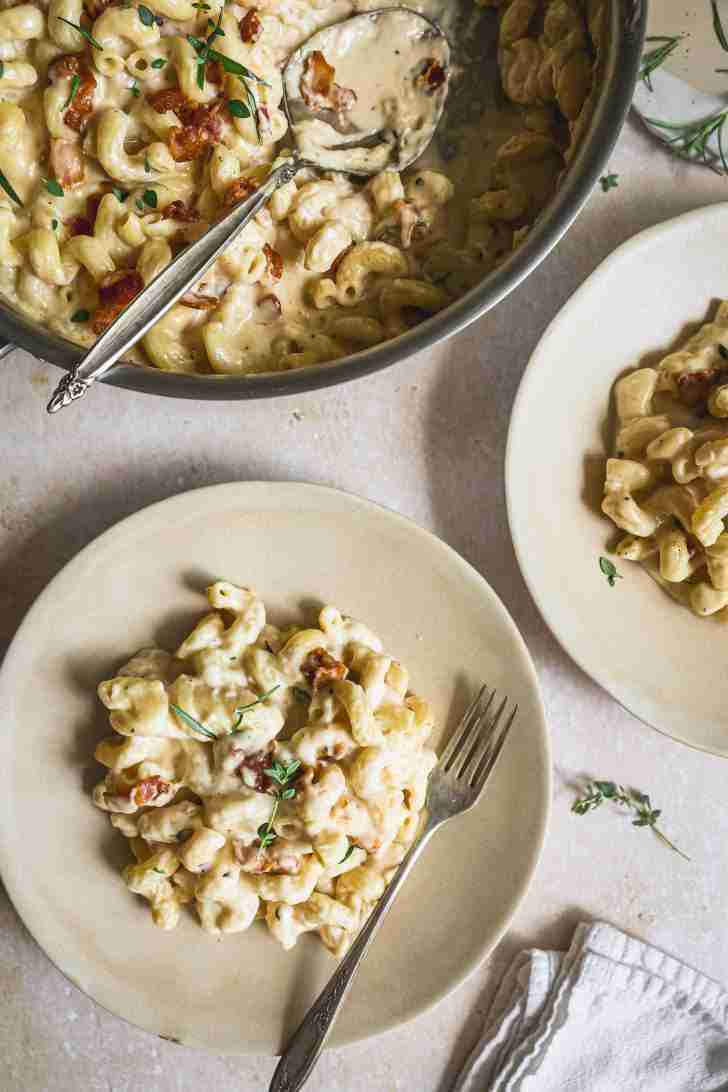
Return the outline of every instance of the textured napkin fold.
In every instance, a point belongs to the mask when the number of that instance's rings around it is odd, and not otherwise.
[[[578,925],[568,953],[528,950],[515,957],[493,1001],[482,1036],[467,1061],[453,1092],[720,1092],[728,1091],[728,994],[716,982],[648,944],[635,939],[604,923]]]

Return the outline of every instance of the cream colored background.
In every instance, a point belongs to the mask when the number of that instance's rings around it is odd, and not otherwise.
[[[512,613],[536,659],[554,739],[556,790],[552,827],[534,884],[506,939],[471,982],[428,1015],[395,1033],[324,1057],[308,1087],[314,1092],[445,1092],[480,1026],[490,995],[513,951],[524,945],[565,946],[576,920],[598,916],[665,947],[728,984],[725,905],[728,894],[728,824],[725,762],[669,741],[632,719],[577,670],[548,634],[528,597],[510,548],[503,498],[502,465],[510,406],[524,365],[547,322],[600,259],[634,232],[688,209],[727,198],[728,180],[672,160],[630,123],[610,161],[620,186],[606,195],[597,189],[577,223],[542,267],[504,303],[459,338],[383,374],[320,394],[259,404],[182,403],[100,388],[80,407],[49,420],[43,406],[60,373],[18,352],[0,364],[0,653],[37,592],[80,547],[123,515],[186,488],[237,478],[302,479],[343,487],[390,506],[437,532],[485,574]],[[108,1016],[68,984],[35,946],[0,892],[0,1089],[4,1092],[257,1092],[266,1088],[274,1063],[266,1058],[220,1059],[161,1042]],[[616,814],[571,817],[572,783],[584,774],[620,778],[652,792],[656,805],[664,808],[665,828],[694,859],[688,865]],[[579,360],[564,360],[564,383],[579,383]],[[605,338],[617,316],[606,315],[594,338]],[[529,807],[528,786],[523,785],[522,808]],[[498,876],[483,876],[483,884],[498,884]]]

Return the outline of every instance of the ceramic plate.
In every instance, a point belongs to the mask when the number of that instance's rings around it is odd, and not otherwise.
[[[727,296],[728,203],[695,211],[641,233],[615,251],[586,281],[547,329],[531,359],[518,392],[511,421],[506,460],[506,483],[510,528],[519,563],[531,593],[553,633],[580,666],[631,712],[659,730],[702,749],[728,757],[728,630],[715,621],[699,619],[664,594],[643,569],[629,562],[617,562],[621,578],[611,588],[599,568],[599,558],[616,539],[614,526],[599,512],[607,447],[611,438],[610,401],[613,383],[625,369],[654,364],[688,334],[714,314],[717,299]]]
[[[433,700],[442,737],[452,729],[481,679],[508,694],[521,705],[519,717],[482,805],[435,837],[385,924],[335,1027],[332,1045],[341,1045],[393,1027],[424,1010],[461,982],[498,942],[525,892],[542,846],[550,799],[550,747],[533,664],[512,620],[486,581],[447,546],[409,521],[361,499],[321,487],[296,484],[240,483],[198,490],[157,504],[125,520],[91,544],[56,577],[35,604],[17,634],[0,677],[2,793],[0,797],[0,868],[10,896],[30,931],[60,969],[98,1003],[135,1024],[184,1043],[230,1053],[278,1051],[336,966],[317,938],[306,936],[287,954],[258,925],[218,941],[203,933],[191,916],[170,934],[153,927],[146,904],[127,893],[118,871],[128,858],[127,845],[90,801],[88,791],[103,771],[92,760],[93,745],[109,731],[94,692],[96,684],[151,637],[171,649],[205,608],[202,589],[217,577],[254,585],[279,623],[329,602],[368,622],[410,670],[413,689]]]

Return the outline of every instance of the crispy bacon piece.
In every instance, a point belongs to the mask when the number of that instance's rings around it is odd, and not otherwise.
[[[75,216],[66,224],[71,237],[79,235],[91,235],[93,231],[93,223],[85,217],[81,216]]]
[[[83,131],[93,110],[93,96],[97,83],[89,65],[88,60],[84,54],[68,54],[61,57],[53,63],[50,69],[51,79],[79,76],[80,82],[72,101],[64,116],[64,122],[70,128],[79,133]]]
[[[334,82],[335,70],[326,60],[322,52],[317,50],[311,52],[306,58],[303,74],[300,81],[300,91],[305,104],[313,111],[332,110],[339,113],[351,110],[358,97],[353,90],[341,87]]]
[[[84,9],[89,18],[93,23],[115,0],[84,0]]]
[[[242,41],[247,44],[253,44],[258,41],[263,28],[256,8],[249,8],[245,15],[241,20],[239,26]]]
[[[131,789],[130,794],[131,801],[141,807],[149,804],[160,796],[167,794],[171,788],[171,784],[163,779],[158,775],[154,775],[141,781]]]
[[[423,70],[416,79],[416,85],[423,87],[427,94],[432,95],[446,82],[447,76],[446,70],[443,67],[436,59],[430,58],[425,61]]]
[[[263,750],[252,754],[244,754],[242,747],[237,747],[233,744],[230,753],[234,755],[240,753],[242,757],[236,768],[238,773],[247,787],[252,788],[259,792],[268,792],[274,783],[264,770],[270,768],[274,759],[274,746],[269,746]]]
[[[148,103],[157,113],[164,113],[168,111],[172,111],[182,120],[179,113],[192,107],[183,93],[179,88],[167,88],[152,93],[147,96]]]
[[[276,295],[272,294],[267,294],[258,301],[253,316],[253,320],[261,325],[270,325],[282,316],[282,306],[280,301]]]
[[[124,308],[143,289],[143,280],[140,274],[134,270],[120,270],[104,276],[99,285],[99,306],[95,312],[92,323],[92,329],[97,335],[102,333],[113,321]]]
[[[182,126],[174,129],[169,133],[168,142],[173,159],[177,162],[184,162],[198,158],[204,153],[209,146],[219,141],[222,131],[222,115],[227,106],[223,101],[218,100],[207,106],[200,106],[185,115]]]
[[[180,304],[187,307],[199,310],[211,310],[218,306],[220,301],[217,297],[210,295],[188,292],[180,298]]]
[[[183,201],[179,200],[175,200],[165,207],[162,213],[162,219],[172,219],[187,223],[199,222],[200,216],[198,212],[190,206],[185,205]]]
[[[258,845],[244,846],[240,841],[233,841],[233,850],[236,858],[241,865],[242,871],[255,874],[260,874],[272,872],[279,874],[296,874],[300,871],[301,863],[301,857],[285,848],[285,844],[281,845],[276,843],[263,849]]]
[[[255,191],[257,187],[250,179],[243,178],[239,178],[232,182],[227,191],[224,198],[224,206],[230,208],[246,199]]]
[[[49,163],[53,175],[64,189],[70,188],[82,181],[84,177],[84,163],[80,143],[58,139],[52,139],[50,143],[50,150]]]
[[[312,650],[304,660],[301,669],[304,676],[314,691],[329,683],[346,678],[348,670],[345,664],[331,656],[324,648],[320,647]]]
[[[282,276],[283,272],[283,257],[267,243],[263,246],[263,252],[266,258],[267,264],[267,272],[270,277],[275,280],[279,280]]]
[[[676,380],[678,399],[685,405],[689,407],[696,407],[707,400],[713,387],[725,382],[728,375],[728,367],[719,367],[717,368],[708,368],[697,371],[684,373],[678,376]]]

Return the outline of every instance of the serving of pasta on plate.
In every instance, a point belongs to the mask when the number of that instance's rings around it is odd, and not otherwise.
[[[184,904],[194,905],[203,929],[215,935],[244,931],[260,916],[283,948],[291,948],[302,933],[315,931],[334,955],[342,956],[416,836],[436,753],[426,745],[434,722],[428,703],[409,691],[407,669],[385,652],[372,630],[328,605],[320,611],[317,628],[279,628],[267,623],[264,605],[252,589],[218,581],[206,590],[211,608],[173,654],[156,647],[143,649],[97,689],[115,733],[96,747],[96,759],[109,769],[92,796],[129,843],[135,859],[123,872],[128,889],[148,901],[155,924],[168,931],[178,924]]]
[[[181,249],[261,183],[285,147],[288,123],[282,104],[281,68],[293,50],[319,28],[358,11],[389,5],[380,0],[257,0],[257,4],[212,0],[40,0],[3,8],[0,19],[0,300],[67,339],[87,348]],[[589,112],[603,6],[595,1],[584,10],[572,0],[513,0],[498,6],[500,70],[508,117],[508,139],[496,140],[487,174],[473,191],[472,146],[494,144],[485,130],[472,129],[459,169],[442,156],[404,172],[384,171],[368,181],[334,173],[302,173],[280,191],[196,286],[145,335],[130,359],[170,372],[236,375],[286,370],[333,361],[396,336],[448,306],[510,254],[553,194]],[[413,6],[447,22],[454,5],[428,0]]]

